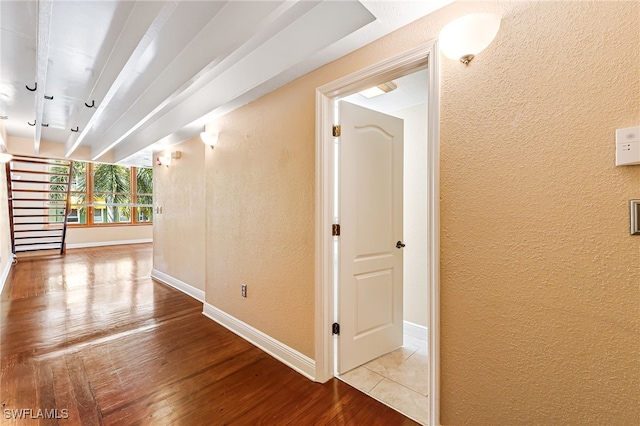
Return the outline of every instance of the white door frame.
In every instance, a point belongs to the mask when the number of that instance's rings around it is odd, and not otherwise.
[[[440,283],[439,164],[439,116],[440,112],[439,55],[438,44],[435,40],[397,56],[361,70],[322,86],[316,89],[316,210],[315,233],[316,241],[315,272],[315,381],[325,382],[334,377],[334,340],[330,330],[334,319],[334,294],[333,290],[334,262],[332,229],[333,213],[334,139],[332,135],[334,100],[379,83],[408,74],[428,64],[429,83],[428,104],[427,168],[428,172],[427,191],[427,204],[428,256],[426,260],[428,269],[428,299],[426,303],[429,309],[428,324],[428,377],[429,425],[439,425],[440,387]]]

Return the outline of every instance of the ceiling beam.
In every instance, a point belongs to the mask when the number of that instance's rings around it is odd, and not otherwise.
[[[51,26],[53,1],[49,0],[38,0],[38,7],[37,45],[36,78],[37,87],[35,93],[35,122],[34,145],[34,154],[38,156],[40,146],[42,127],[42,123],[44,112],[45,93],[46,87],[49,56],[49,42]]]
[[[150,45],[155,41],[156,35],[165,24],[178,5],[178,2],[172,1],[164,4],[155,18],[120,71],[95,111],[75,141],[67,151],[64,157],[70,157],[77,148],[88,135],[95,124],[99,122],[103,114],[119,90],[123,83],[133,75],[140,59]],[[137,22],[131,22],[131,25],[137,25]],[[94,160],[98,157],[93,156]]]

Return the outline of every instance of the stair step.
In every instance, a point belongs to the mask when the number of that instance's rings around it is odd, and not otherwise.
[[[60,234],[58,235],[51,235],[35,236],[19,237],[15,237],[14,240],[22,240],[41,239],[50,239],[59,238],[63,236]]]
[[[66,191],[50,190],[30,189],[22,189],[12,188],[12,192],[17,192],[38,193],[54,193],[65,194],[68,192]]]
[[[58,245],[58,249],[62,241],[58,240],[50,241],[27,242],[17,242],[15,243],[15,247],[35,246],[48,245]]]
[[[17,246],[15,250],[16,252],[17,253],[22,253],[35,251],[54,250],[59,250],[61,249],[61,245],[59,243],[52,247],[30,248],[26,249],[19,249]]]
[[[44,180],[39,180],[41,181],[36,180],[14,179],[12,178],[11,182],[15,184],[16,183],[38,184],[53,185],[68,185],[68,182],[59,182]]]
[[[68,176],[68,172],[63,173],[44,171],[31,170],[21,169],[11,169],[12,174],[13,173],[35,174],[41,175],[58,176]]]
[[[49,214],[29,215],[20,215],[14,214],[13,218],[24,218],[43,217],[62,217],[67,216],[64,214]]]
[[[30,206],[20,207],[13,206],[13,211],[20,210],[59,210],[64,209],[64,206],[59,207],[53,206],[42,206],[34,207]]]
[[[64,223],[60,222],[46,222],[42,221],[44,222],[14,222],[14,225],[57,225],[61,225]]]
[[[25,157],[15,156],[11,159],[11,163],[34,164],[45,164],[54,166],[65,167],[70,167],[70,162],[68,161],[58,162],[57,160],[53,160],[41,158],[33,157]]]
[[[17,232],[53,232],[62,231],[62,228],[57,228],[53,229],[23,229],[17,230],[19,229],[14,229],[14,233]]]

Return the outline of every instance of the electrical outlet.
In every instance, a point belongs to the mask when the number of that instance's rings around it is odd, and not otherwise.
[[[247,285],[244,283],[242,283],[241,288],[241,296],[246,298],[247,296]]]

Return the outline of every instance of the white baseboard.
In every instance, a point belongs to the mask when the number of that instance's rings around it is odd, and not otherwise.
[[[66,244],[66,249],[86,248],[93,247],[107,246],[116,245],[135,244],[146,243],[150,243],[154,241],[151,237],[146,239],[127,240],[107,241],[94,242],[78,243]]]
[[[264,351],[311,380],[315,379],[315,361],[260,331],[211,305],[205,302],[204,305],[203,314],[231,331]]]
[[[404,334],[426,342],[428,338],[428,328],[425,326],[419,325],[408,321],[404,321]]]
[[[151,277],[156,280],[168,285],[186,294],[203,303],[204,303],[205,299],[205,292],[190,285],[167,274],[152,268]]]
[[[1,277],[0,278],[0,294],[1,296],[3,290],[11,268],[12,266],[13,254],[9,254],[9,260],[6,265]]]

